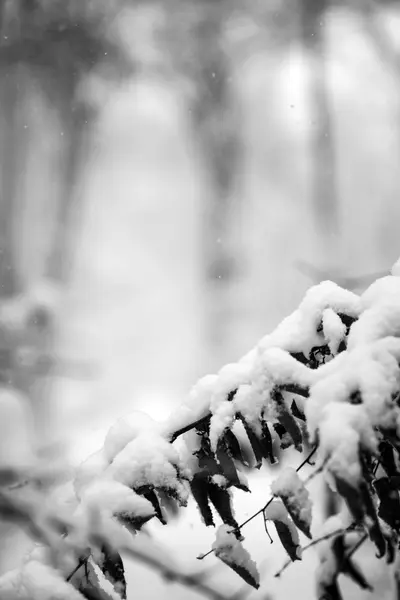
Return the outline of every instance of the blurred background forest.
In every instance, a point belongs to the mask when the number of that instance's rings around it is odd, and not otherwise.
[[[54,0],[0,0],[0,375],[3,388],[13,389],[23,398],[35,453],[67,454],[75,462],[97,447],[110,423],[130,410],[142,409],[162,419],[180,402],[197,377],[239,357],[296,306],[309,286],[325,278],[360,292],[376,274],[386,272],[400,253],[400,1],[362,0]],[[2,417],[0,397],[0,453],[31,452],[18,412],[14,425]],[[196,530],[184,551],[194,557],[206,539]],[[145,591],[137,598],[172,597],[161,585]]]

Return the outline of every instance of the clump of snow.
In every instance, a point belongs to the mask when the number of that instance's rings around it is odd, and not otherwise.
[[[109,462],[106,457],[103,448],[91,455],[79,465],[76,471],[74,482],[74,489],[79,499],[83,492],[84,488],[88,486],[94,479],[102,475],[108,466]]]
[[[342,288],[331,281],[325,281],[310,288],[296,311],[282,321],[274,331],[259,342],[261,348],[278,347],[291,352],[302,352],[307,355],[312,347],[321,345],[325,342],[322,333],[316,332],[322,319],[324,310],[329,308],[338,313],[343,313],[355,318],[361,313],[362,308],[359,296]]]
[[[171,437],[175,431],[183,428],[187,425],[205,417],[209,413],[210,407],[210,403],[214,387],[218,377],[215,373],[203,377],[193,386],[187,398],[169,417],[163,428],[164,433],[166,437]]]
[[[224,476],[217,474],[211,477],[212,482],[218,486],[224,489],[226,489],[228,484],[228,480]]]
[[[126,445],[105,471],[105,477],[110,478],[134,489],[149,486],[161,489],[167,489],[173,491],[182,504],[186,503],[187,497],[187,487],[181,482],[182,477],[190,478],[190,474],[181,460],[178,453],[171,443],[156,434],[147,431]]]
[[[159,429],[160,425],[145,413],[140,411],[135,411],[130,414],[117,420],[107,433],[104,443],[104,455],[110,463],[115,458],[118,453],[122,451],[125,446],[139,435],[143,434],[147,431],[151,432]]]
[[[82,505],[86,505],[90,509],[92,506],[105,511],[112,515],[121,515],[126,514],[133,517],[148,517],[154,515],[154,509],[150,502],[137,494],[130,488],[116,481],[111,481],[107,479],[100,479],[95,481],[85,489],[82,498]]]
[[[322,316],[322,323],[324,335],[328,344],[330,350],[332,354],[336,354],[341,343],[345,337],[346,331],[346,327],[338,315],[330,308],[328,308],[323,311]]]
[[[333,402],[324,408],[323,417],[319,425],[319,434],[320,444],[318,454],[318,461],[321,466],[325,465],[330,472],[336,474],[353,485],[362,479],[362,472],[359,457],[362,448],[371,453],[376,453],[378,443],[376,435],[363,405],[342,404]]]

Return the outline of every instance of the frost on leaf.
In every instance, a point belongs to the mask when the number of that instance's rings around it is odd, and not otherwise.
[[[249,554],[238,539],[233,534],[228,526],[223,525],[218,528],[215,542],[212,547],[217,557],[236,572],[245,582],[257,589],[259,588],[259,575],[256,564],[251,558]]]
[[[271,484],[271,491],[273,495],[280,497],[288,512],[297,528],[305,534],[309,538],[311,538],[310,530],[312,517],[312,507],[308,491],[297,473],[294,469],[288,467],[283,470],[275,481]]]
[[[301,554],[302,550],[300,545],[298,532],[294,524],[291,520],[283,503],[279,500],[273,500],[264,511],[264,519],[273,521],[281,542],[290,558],[292,561],[301,560]]]

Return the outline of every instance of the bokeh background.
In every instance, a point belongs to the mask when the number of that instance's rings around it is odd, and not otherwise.
[[[387,272],[400,253],[400,1],[360,0],[0,0],[0,379],[26,398],[33,447],[37,453],[60,453],[74,464],[98,447],[112,421],[132,410],[145,410],[156,418],[165,418],[181,401],[198,377],[238,358],[297,305],[308,287],[326,278],[359,292],[379,274]],[[265,566],[266,585],[250,597],[313,598],[312,554],[302,567],[293,567],[279,585],[268,578],[284,557],[276,544],[271,547],[259,524],[248,528],[248,547]],[[154,534],[189,569],[196,568],[196,555],[210,545],[214,535],[201,526],[193,506],[174,523]],[[139,565],[128,566],[133,598],[200,598],[198,594],[167,583]],[[258,507],[267,494],[268,472],[254,478],[252,499],[238,495],[237,512],[240,521]],[[215,584],[240,589],[239,579],[213,563]],[[23,445],[14,427],[2,421],[3,450]],[[385,575],[377,571],[377,594],[383,597]],[[13,552],[0,559],[1,571],[9,565]],[[364,559],[373,561],[366,548]]]

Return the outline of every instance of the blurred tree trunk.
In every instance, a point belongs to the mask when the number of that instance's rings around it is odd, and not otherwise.
[[[312,176],[311,187],[312,205],[314,210],[318,249],[317,254],[326,263],[322,266],[331,269],[335,269],[334,261],[337,256],[339,232],[339,202],[337,186],[334,135],[334,127],[331,104],[329,94],[324,28],[330,6],[329,0],[303,0],[301,6],[300,23],[302,44],[306,52],[306,58],[309,65],[309,78],[308,87],[310,111],[311,129],[310,149]]]
[[[225,30],[230,13],[230,5],[223,0],[207,0],[196,10],[202,10],[195,33],[196,47],[195,55],[198,62],[198,93],[195,103],[194,117],[197,135],[199,136],[208,180],[208,186],[203,225],[205,268],[209,311],[208,316],[208,343],[216,363],[225,360],[229,338],[229,332],[232,326],[230,319],[232,296],[231,283],[235,276],[236,262],[232,232],[232,218],[235,207],[235,196],[241,147],[239,127],[235,104],[235,94],[232,84],[232,69],[224,42]]]

